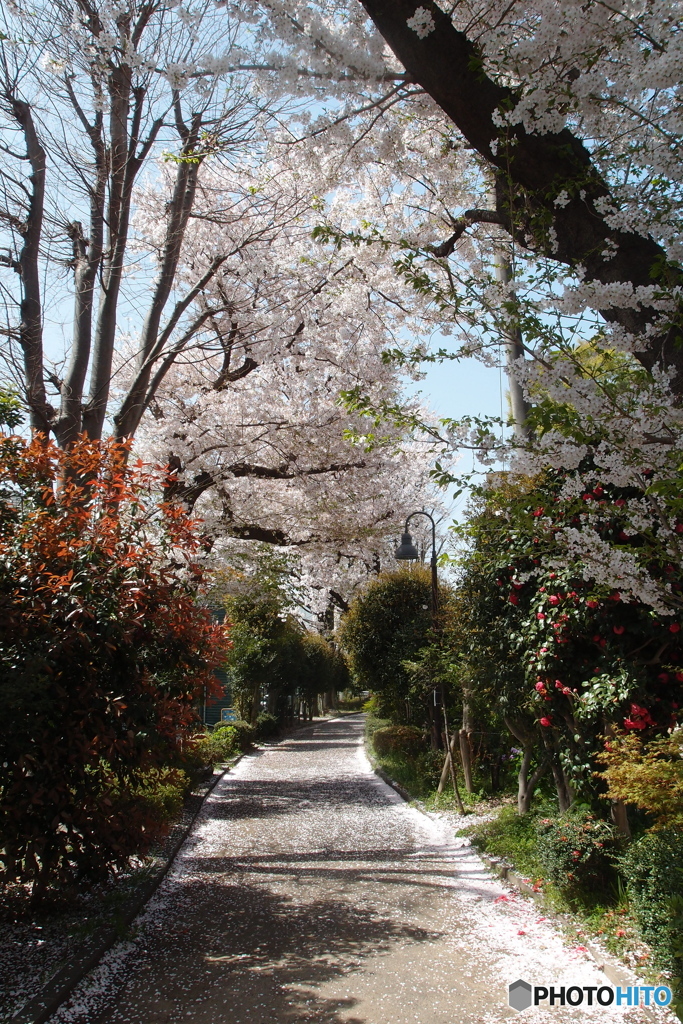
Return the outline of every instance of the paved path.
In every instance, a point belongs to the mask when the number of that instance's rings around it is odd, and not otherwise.
[[[116,948],[84,986],[72,1007],[52,1020],[106,1024],[413,1024],[489,1024],[518,1017],[507,1005],[507,983],[521,977],[537,983],[604,985],[605,979],[582,952],[568,948],[532,902],[514,896],[484,870],[479,860],[440,825],[408,806],[373,774],[362,749],[362,720],[356,717],[322,723],[244,759],[219,783],[174,868],[138,923],[137,938]],[[638,1012],[537,1009],[523,1016],[534,1021],[645,1020]]]

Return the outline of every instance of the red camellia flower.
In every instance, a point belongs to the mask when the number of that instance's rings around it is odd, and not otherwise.
[[[672,623],[669,627],[670,632],[675,633],[679,632],[681,628],[680,624],[678,623]]]
[[[593,500],[593,494],[589,493],[586,493],[582,495],[582,499],[587,502]]]
[[[514,592],[509,595],[509,602],[513,604],[513,605],[517,605],[519,601],[518,595]]]
[[[614,504],[618,507],[623,507],[626,503],[624,499],[617,499]]]
[[[683,533],[683,523],[677,523],[675,527],[675,531],[679,533]]]
[[[677,681],[682,682],[683,682],[683,672],[679,671],[676,672],[676,677]]]
[[[544,620],[546,616],[545,617],[545,613],[541,612],[539,612],[538,614],[537,612],[536,618],[539,620]]]
[[[621,530],[618,535],[618,539],[623,542],[629,541],[630,537],[625,531]]]
[[[545,686],[543,682],[539,680],[535,685],[535,690],[542,694],[545,694],[546,690]]]
[[[555,688],[562,690],[564,687],[564,685],[561,680],[557,679],[555,681]]]
[[[548,599],[550,604],[554,606],[558,605],[560,601],[560,599],[558,595],[550,595]]]
[[[660,682],[665,683],[669,681],[669,677],[668,673],[664,672],[662,672],[657,677]]]
[[[631,703],[630,708],[630,717],[624,720],[624,725],[627,730],[640,730],[655,724],[649,712],[646,708],[640,706],[635,703]]]
[[[587,599],[586,604],[589,608],[593,609],[598,608],[599,604],[598,600],[594,599]]]
[[[552,721],[550,717],[546,716],[544,716],[539,719],[541,725],[545,727],[549,727],[552,725]]]
[[[625,631],[625,627],[622,625],[615,625],[613,628],[614,633],[617,635],[622,635]]]
[[[533,512],[533,516],[535,517],[539,517],[543,514],[544,510],[544,508],[543,507],[539,507]]]
[[[599,485],[594,488],[594,494],[600,497],[604,494],[604,489]]]

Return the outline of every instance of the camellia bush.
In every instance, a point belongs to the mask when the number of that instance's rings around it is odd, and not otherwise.
[[[540,518],[555,525],[555,529],[582,527],[580,498],[573,502],[562,499],[562,474],[548,473],[533,479],[500,480],[483,494],[477,513],[470,520],[471,549],[462,566],[461,591],[465,600],[461,644],[472,672],[480,674],[476,684],[500,710],[514,737],[535,748],[554,778],[561,811],[566,810],[577,794],[589,801],[604,793],[595,774],[605,734],[636,734],[648,740],[665,733],[676,724],[683,697],[683,655],[679,620],[662,614],[638,599],[596,581],[582,561],[563,562],[552,529],[540,529]],[[620,501],[613,491],[595,483],[591,500]],[[630,804],[638,802],[622,788],[618,799]],[[671,587],[677,587],[680,573],[671,565]]]
[[[213,685],[213,669],[226,660],[227,635],[194,600],[202,587],[201,548],[195,525],[180,508],[156,500],[152,480],[139,464],[131,465],[127,445],[80,440],[66,452],[39,436],[30,442],[12,436],[0,442],[0,689],[3,711],[0,739],[0,873],[6,881],[30,882],[36,898],[49,886],[68,883],[85,875],[99,877],[148,849],[163,827],[158,789],[175,790],[183,780],[180,769],[196,728],[195,703],[200,692]]]

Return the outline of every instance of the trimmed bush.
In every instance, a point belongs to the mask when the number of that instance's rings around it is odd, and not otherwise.
[[[659,966],[668,971],[678,980],[679,1001],[683,1002],[683,859],[683,831],[671,829],[647,833],[633,842],[620,861],[620,868],[625,878],[629,900],[643,938],[652,946],[654,957]]]
[[[181,811],[185,797],[191,785],[190,780],[185,772],[176,768],[152,768],[141,774],[136,784],[132,788],[133,794],[140,799],[148,812],[151,820],[157,825],[162,827],[177,817]]]
[[[372,738],[375,751],[380,757],[392,754],[402,754],[408,757],[415,757],[426,750],[427,743],[422,730],[414,726],[406,726],[390,725],[375,731]]]
[[[233,738],[236,753],[238,751],[244,752],[248,750],[251,746],[255,737],[255,729],[247,722],[242,720],[238,720],[230,723],[220,723],[215,727],[213,735],[215,736],[220,734],[227,733]]]
[[[279,731],[279,725],[277,717],[267,712],[263,712],[259,714],[256,723],[255,732],[256,738],[263,739],[271,738],[277,735]]]
[[[620,849],[621,839],[614,825],[589,813],[570,812],[557,818],[540,818],[536,823],[538,857],[543,865],[546,877],[562,891],[597,889],[603,889],[616,879],[614,860]]]
[[[65,452],[37,435],[32,441],[0,437],[0,703],[0,881],[30,883],[36,903],[53,887],[67,886],[84,877],[99,879],[145,852],[158,837],[160,805],[172,805],[183,786],[163,769],[184,769],[183,756],[196,729],[196,707],[201,695],[216,686],[213,670],[224,662],[228,645],[226,631],[195,601],[203,586],[202,543],[185,511],[157,499],[158,481],[129,459],[129,446],[81,439]]]

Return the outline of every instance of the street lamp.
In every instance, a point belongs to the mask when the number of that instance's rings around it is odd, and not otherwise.
[[[416,511],[407,517],[400,544],[395,551],[395,559],[400,560],[415,560],[419,559],[419,553],[408,530],[408,525],[411,519],[419,515],[425,516],[429,519],[432,529],[432,550],[430,563],[431,573],[431,612],[433,629],[437,630],[438,599],[436,536],[436,529],[433,517],[425,511]],[[445,687],[442,679],[441,684],[441,698],[446,746],[446,758],[439,787],[440,793],[446,773],[449,768],[456,800],[461,814],[465,813],[457,783],[453,761],[453,752],[451,739],[449,735],[445,695]],[[434,691],[436,705],[436,687]]]
[[[419,559],[419,553],[408,530],[408,525],[411,519],[419,515],[427,517],[431,523],[432,533],[432,549],[430,565],[431,571],[431,608],[433,625],[436,626],[436,619],[438,611],[437,557],[436,546],[436,530],[434,518],[426,511],[416,511],[407,517],[400,544],[395,552],[395,559],[400,560],[415,560]]]

